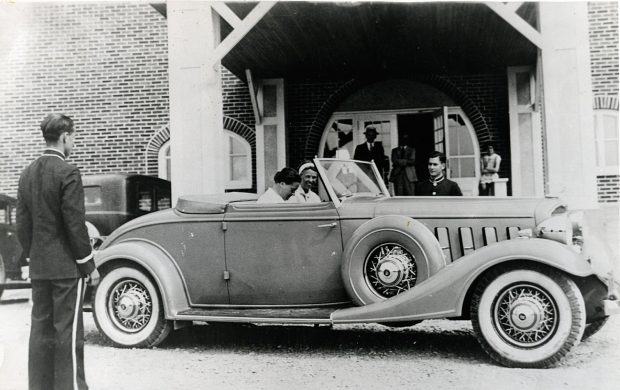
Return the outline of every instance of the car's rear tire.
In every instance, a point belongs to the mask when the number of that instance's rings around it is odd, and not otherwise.
[[[117,346],[122,347],[152,347],[161,343],[168,335],[172,329],[172,322],[165,319],[162,301],[157,289],[151,279],[140,270],[122,264],[105,272],[93,295],[92,305],[95,322],[99,330]]]
[[[344,251],[341,272],[345,287],[351,299],[358,305],[365,305],[382,301],[406,291],[433,275],[445,266],[445,259],[439,243],[429,229],[419,222],[407,217],[399,216],[384,216],[375,218],[361,225],[353,234]]]
[[[534,267],[526,269],[495,270],[484,276],[478,284],[472,296],[471,317],[474,330],[478,341],[489,356],[498,363],[509,367],[532,368],[546,368],[555,365],[575,346],[580,342],[585,326],[586,313],[584,300],[578,287],[571,279],[557,271]]]
[[[594,321],[586,325],[581,341],[584,341],[588,339],[598,332],[607,322],[609,318],[609,316],[608,316],[601,318]]]

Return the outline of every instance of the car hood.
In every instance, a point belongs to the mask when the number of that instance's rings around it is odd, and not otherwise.
[[[394,197],[386,198],[354,197],[346,200],[341,208],[341,216],[350,217],[376,217],[386,215],[409,215],[419,219],[432,218],[482,218],[486,217],[495,218],[529,218],[534,217],[537,224],[548,218],[555,210],[565,205],[557,198],[471,197]]]

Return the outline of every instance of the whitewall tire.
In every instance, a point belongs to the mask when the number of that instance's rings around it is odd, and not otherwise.
[[[138,269],[126,266],[120,266],[105,273],[95,291],[92,305],[94,318],[98,329],[117,346],[124,347],[152,347],[158,345],[165,339],[172,329],[172,322],[165,319],[161,298],[151,279]]]
[[[580,341],[584,331],[586,314],[584,300],[577,286],[571,279],[557,271],[533,267],[527,269],[497,270],[485,276],[478,284],[472,297],[471,314],[472,323],[479,343],[492,359],[507,367],[536,368],[544,368],[554,366]]]

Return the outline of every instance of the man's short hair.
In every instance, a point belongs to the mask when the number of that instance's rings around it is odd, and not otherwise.
[[[65,131],[70,134],[74,132],[74,125],[73,120],[69,117],[63,114],[52,113],[47,116],[41,123],[40,127],[44,138],[48,142],[56,142]]]
[[[279,183],[283,182],[289,185],[295,182],[301,182],[301,177],[298,172],[294,169],[289,167],[285,167],[280,171],[275,174],[274,179],[274,183]]]
[[[439,157],[440,162],[445,164],[446,162],[446,155],[438,151],[434,151],[430,154],[429,159]]]

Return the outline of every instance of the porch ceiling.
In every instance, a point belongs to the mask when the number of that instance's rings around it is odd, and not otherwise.
[[[422,73],[468,74],[472,73],[503,72],[507,66],[525,65],[535,63],[537,48],[484,4],[470,3],[333,3],[279,2],[267,14],[222,60],[222,64],[239,77],[245,80],[244,69],[251,69],[255,77],[264,78],[272,77],[326,79],[358,77],[403,76]],[[254,5],[246,3],[227,3],[241,17],[245,16]],[[536,17],[528,2],[519,12],[528,19]],[[223,37],[230,31],[230,27],[223,21]]]

